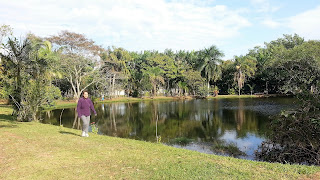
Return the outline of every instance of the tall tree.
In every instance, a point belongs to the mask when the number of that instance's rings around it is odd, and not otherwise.
[[[162,76],[164,79],[165,84],[161,84],[161,85],[165,85],[166,90],[169,91],[170,87],[170,85],[177,76],[177,68],[172,58],[166,55],[159,53],[154,53],[153,55],[148,57],[146,60],[146,62],[147,66],[152,67],[159,67],[163,73],[162,72]]]
[[[145,73],[147,76],[152,86],[152,95],[155,96],[156,96],[157,91],[157,87],[161,85],[164,85],[165,81],[163,77],[163,70],[158,67],[149,67],[145,72]]]
[[[87,38],[82,34],[66,31],[62,31],[57,35],[46,38],[53,43],[56,48],[60,50],[60,67],[61,71],[71,85],[75,100],[78,100],[83,90],[97,81],[100,77],[97,75],[98,69],[99,71],[98,64],[99,55],[102,51],[102,48],[100,46],[96,45],[94,41]]]
[[[207,81],[207,86],[209,91],[210,86],[210,82],[211,80],[215,82],[221,77],[221,66],[220,68],[221,59],[224,55],[215,45],[212,46],[203,50],[199,52],[199,60],[198,69],[205,77]]]
[[[17,119],[21,121],[26,121],[37,120],[36,113],[37,115],[39,107],[49,101],[49,100],[57,89],[51,86],[50,76],[48,73],[49,65],[54,56],[51,50],[51,44],[45,41],[37,40],[30,35],[22,41],[9,38],[8,42],[5,46],[5,52],[1,54],[4,64],[4,71],[7,79],[13,79],[13,84],[8,84],[13,86],[14,92],[12,98],[16,109],[15,114],[17,115]]]
[[[250,50],[247,56],[255,57],[257,61],[257,70],[255,76],[253,80],[256,86],[259,91],[270,91],[274,93],[279,93],[279,84],[275,79],[276,73],[273,69],[272,64],[275,63],[276,58],[275,57],[285,51],[301,45],[305,42],[304,39],[296,34],[292,35],[286,35],[286,34],[276,40],[267,43],[267,42],[263,43],[266,45],[262,47],[257,46]]]
[[[240,92],[244,84],[247,79],[253,77],[255,73],[256,69],[256,59],[252,57],[248,56],[241,56],[235,58],[235,65],[236,71],[234,74],[234,80],[237,84],[238,89],[238,93],[240,96]]]
[[[38,120],[37,116],[40,106],[47,104],[53,101],[57,97],[61,96],[60,90],[56,87],[52,85],[52,77],[54,74],[52,70],[53,65],[57,62],[57,58],[51,48],[51,43],[47,41],[44,41],[34,36],[29,34],[28,38],[32,44],[32,51],[30,55],[31,62],[27,65],[26,69],[26,73],[24,79],[24,87],[22,91],[23,93],[23,102],[25,110],[29,111],[33,120],[36,121]]]
[[[3,52],[0,52],[1,60],[3,65],[3,69],[4,75],[11,79],[14,79],[12,86],[13,86],[13,97],[18,104],[21,104],[21,94],[22,84],[23,72],[26,68],[27,64],[31,63],[30,62],[30,54],[32,50],[32,48],[31,43],[29,39],[19,40],[15,38],[9,38],[8,42],[6,43],[4,47]],[[18,108],[17,106],[14,107]]]
[[[102,78],[105,78],[109,79],[111,89],[109,91],[110,96],[114,96],[115,91],[116,79],[123,80],[123,83],[124,82],[129,79],[130,75],[130,70],[128,67],[129,64],[132,63],[132,58],[129,52],[122,48],[119,48],[113,47],[113,49],[103,53],[102,57],[103,63],[103,67],[104,77]],[[127,86],[127,91],[131,91],[128,88]]]
[[[217,83],[218,88],[219,86],[219,93],[226,94],[233,94],[234,90],[234,74],[236,71],[235,66],[235,62],[231,60],[226,60],[228,61],[223,61],[222,65],[221,63],[222,74],[221,78]]]
[[[0,56],[0,98],[7,98],[10,90],[11,88],[9,86],[5,86],[6,82],[7,84],[8,79],[6,79],[3,73],[4,73],[4,65],[1,59],[1,54]],[[0,26],[0,52],[4,53],[4,47],[3,40],[4,42],[6,38],[12,35],[12,28],[8,25],[3,24],[1,25]]]
[[[188,89],[195,95],[197,94],[200,87],[204,85],[205,79],[201,77],[201,75],[199,71],[196,71],[192,69],[191,69],[184,72],[183,73],[183,77],[184,77],[186,82],[187,82]]]
[[[313,92],[319,88],[320,88],[320,41],[309,41],[302,44],[291,49],[283,50],[279,51],[275,57],[274,55],[274,63],[271,65],[274,76],[273,77],[276,81],[279,87],[281,93],[299,94],[303,92]]]

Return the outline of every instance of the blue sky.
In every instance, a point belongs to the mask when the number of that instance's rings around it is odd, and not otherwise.
[[[62,1],[50,0],[0,0],[0,24],[6,24],[12,27],[16,36],[24,36],[28,31],[43,37],[56,34],[63,29],[84,34],[88,37],[104,47],[112,46],[121,47],[131,51],[154,50],[162,51],[167,48],[175,50],[198,50],[215,44],[225,55],[224,59],[231,59],[235,55],[245,55],[251,49],[258,45],[263,46],[264,42],[269,42],[281,37],[285,34],[292,34],[296,33],[307,40],[312,39],[320,40],[320,0],[284,0],[280,1],[272,0],[231,0],[227,1],[217,0],[93,0],[66,0]]]

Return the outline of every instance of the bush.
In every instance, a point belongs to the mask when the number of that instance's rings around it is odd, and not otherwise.
[[[319,95],[313,95],[302,97],[302,106],[298,109],[294,111],[284,112],[270,124],[273,131],[268,141],[263,142],[259,149],[256,153],[257,158],[265,161],[285,163],[295,163],[313,165],[320,165],[320,117],[319,104],[320,100]]]
[[[233,89],[228,89],[228,94],[231,95],[235,95],[236,91],[235,93],[235,89],[231,88]]]
[[[201,97],[207,97],[209,95],[210,91],[207,86],[203,85],[204,86],[200,86],[197,91],[197,95]]]
[[[145,98],[146,97],[150,97],[151,95],[151,93],[147,91],[147,92],[144,93]]]

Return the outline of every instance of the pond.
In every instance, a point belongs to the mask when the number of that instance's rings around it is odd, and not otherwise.
[[[118,103],[96,104],[95,108],[98,114],[96,117],[92,116],[91,121],[97,125],[99,134],[152,142],[159,142],[179,148],[184,148],[210,154],[216,154],[254,160],[254,152],[270,132],[269,124],[273,116],[278,114],[283,110],[292,109],[295,105],[295,99],[291,98],[252,98],[236,99],[199,99],[172,101],[151,101],[128,103]],[[61,110],[60,109],[44,112],[40,115],[44,123],[48,123],[56,125],[60,125],[60,118],[64,127],[73,127],[75,112],[74,108]]]

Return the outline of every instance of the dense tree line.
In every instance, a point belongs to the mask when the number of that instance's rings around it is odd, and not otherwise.
[[[1,98],[7,98],[9,94],[18,104],[25,103],[33,96],[39,97],[40,101],[36,104],[37,108],[45,103],[51,103],[54,98],[66,97],[78,99],[83,89],[88,89],[97,97],[105,96],[111,98],[117,96],[119,91],[124,90],[126,96],[140,97],[161,95],[172,96],[179,96],[188,95],[204,97],[208,95],[229,94],[273,93],[294,94],[304,91],[318,92],[319,82],[319,77],[313,73],[319,72],[320,42],[316,40],[306,41],[297,35],[286,35],[276,40],[266,43],[264,47],[253,47],[246,55],[236,56],[230,60],[223,61],[224,54],[218,47],[213,45],[198,51],[174,51],[168,48],[164,52],[152,51],[131,52],[119,47],[113,47],[103,48],[82,34],[66,31],[47,37],[42,38],[29,33],[23,40],[12,37],[12,30],[9,26],[1,25],[1,72],[0,76],[1,84]],[[39,90],[31,89],[33,83],[37,84],[33,87]],[[28,97],[31,92],[38,93]],[[49,94],[45,88],[50,90]]]

